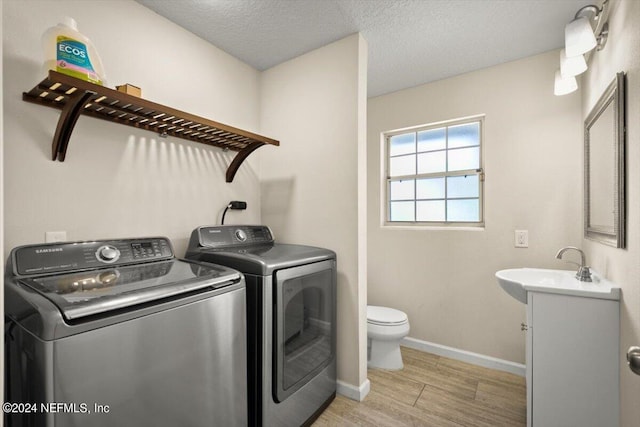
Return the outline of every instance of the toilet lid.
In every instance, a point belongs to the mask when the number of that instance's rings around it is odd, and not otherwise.
[[[376,306],[367,306],[367,322],[370,323],[380,325],[394,325],[406,323],[408,320],[407,315],[402,311],[386,307]]]

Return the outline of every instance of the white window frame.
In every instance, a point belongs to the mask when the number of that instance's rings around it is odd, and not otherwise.
[[[484,161],[484,114],[406,128],[385,132],[381,136],[383,158],[382,162],[382,183],[381,194],[383,195],[381,212],[382,216],[382,227],[401,228],[405,227],[414,228],[484,229],[484,182],[485,178]],[[479,134],[479,168],[451,172],[447,171],[443,172],[390,177],[390,141],[391,137],[404,134],[471,123],[479,122],[480,129]],[[479,187],[478,199],[479,205],[479,221],[475,222],[449,221],[390,221],[390,210],[391,206],[390,193],[391,182],[399,180],[444,177],[446,183],[446,177],[478,175]],[[415,203],[420,199],[413,198]],[[448,147],[441,151],[449,151]],[[447,200],[445,192],[445,205]],[[416,151],[416,156],[420,153]]]

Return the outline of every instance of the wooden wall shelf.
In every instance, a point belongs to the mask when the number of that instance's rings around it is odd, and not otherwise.
[[[62,110],[54,136],[52,146],[52,160],[65,161],[69,140],[79,116],[85,115],[158,133],[161,136],[172,136],[238,152],[226,171],[226,182],[232,182],[235,175],[242,162],[256,149],[266,144],[278,146],[279,141],[187,113],[134,96],[85,81],[51,70],[45,79],[28,92],[23,93],[22,100]]]

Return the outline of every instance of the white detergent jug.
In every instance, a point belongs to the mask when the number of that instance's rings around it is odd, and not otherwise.
[[[45,60],[44,64],[45,70],[52,70],[78,78],[82,80],[101,85],[105,85],[105,74],[101,60],[95,48],[89,39],[78,31],[77,24],[73,18],[66,17],[63,22],[46,30],[42,37],[42,46]]]

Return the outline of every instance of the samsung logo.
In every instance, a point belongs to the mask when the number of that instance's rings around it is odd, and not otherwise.
[[[63,250],[63,248],[59,247],[57,248],[53,248],[37,249],[36,248],[35,253],[39,254],[43,253],[62,252]]]

